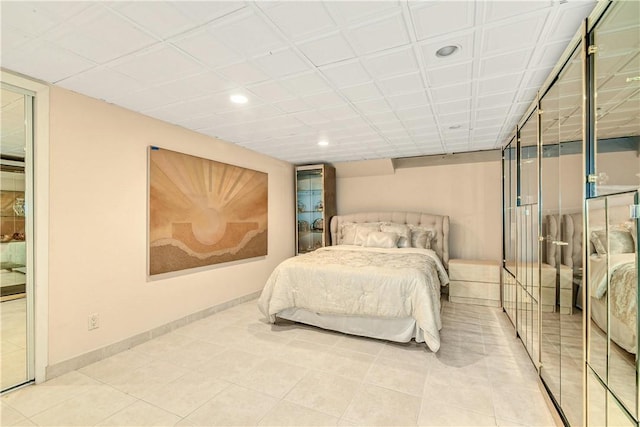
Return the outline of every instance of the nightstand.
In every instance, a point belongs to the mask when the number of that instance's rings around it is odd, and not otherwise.
[[[500,292],[500,267],[498,261],[473,260],[459,259],[453,259],[449,261],[449,275],[450,279],[449,288],[449,301],[457,303],[463,303],[497,307],[501,307]]]

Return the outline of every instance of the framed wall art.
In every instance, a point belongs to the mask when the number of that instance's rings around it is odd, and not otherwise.
[[[267,255],[268,174],[262,172],[151,146],[149,150],[149,223],[148,254],[149,276]]]

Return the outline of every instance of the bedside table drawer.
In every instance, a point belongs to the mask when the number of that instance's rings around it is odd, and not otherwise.
[[[499,303],[500,299],[500,287],[499,282],[495,283],[468,281],[461,281],[451,280],[449,284],[449,294],[451,301],[455,302],[454,298],[459,297],[486,300],[492,300]]]
[[[494,261],[464,260],[462,259],[450,260],[449,267],[449,272],[450,280],[454,281],[488,282],[486,283],[500,283],[500,268],[498,262]]]

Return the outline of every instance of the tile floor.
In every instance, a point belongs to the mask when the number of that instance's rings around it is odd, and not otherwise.
[[[20,298],[17,299],[0,302],[0,345],[2,365],[2,369],[0,369],[0,389],[2,389],[24,382],[27,376],[26,365],[26,298]]]
[[[442,346],[438,353],[432,353],[422,344],[397,344],[349,336],[286,322],[274,325],[263,322],[255,301],[250,301],[181,328],[124,352],[38,385],[26,387],[1,396],[1,425],[167,426],[251,425],[272,426],[332,425],[337,426],[371,425],[449,426],[553,426],[553,420],[538,387],[536,373],[505,314],[499,309],[443,302]]]

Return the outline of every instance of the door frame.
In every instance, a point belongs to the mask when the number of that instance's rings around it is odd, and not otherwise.
[[[0,70],[0,81],[7,84],[33,93],[33,143],[31,148],[31,156],[27,155],[26,162],[31,162],[30,167],[32,174],[32,198],[34,208],[32,218],[33,227],[31,235],[27,236],[32,248],[28,253],[32,257],[28,266],[31,279],[33,294],[33,304],[32,319],[34,327],[32,352],[34,363],[33,375],[37,384],[46,381],[46,370],[48,363],[48,327],[49,227],[49,102],[49,85],[5,70]]]

